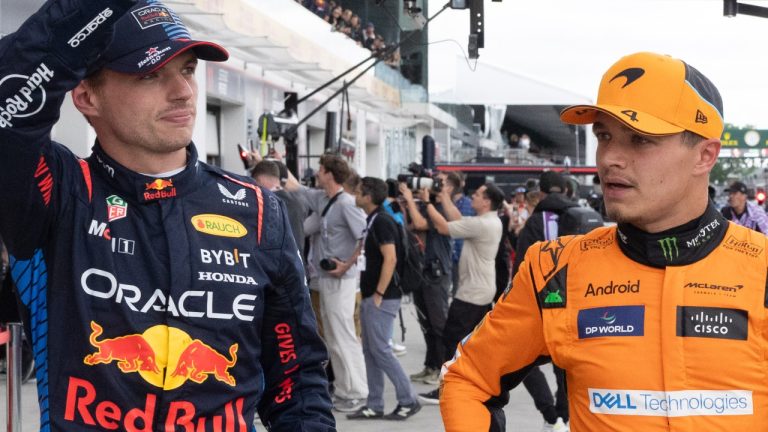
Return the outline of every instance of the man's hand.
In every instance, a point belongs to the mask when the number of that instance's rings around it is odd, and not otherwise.
[[[333,270],[327,271],[328,274],[336,278],[340,278],[348,271],[351,266],[348,266],[346,263],[335,258],[329,259],[336,264],[336,268]]]
[[[373,295],[373,299],[374,303],[377,308],[380,308],[383,298],[382,296],[377,293],[374,293]]]
[[[438,196],[439,200],[441,203],[445,203],[451,201],[452,201],[452,199],[450,193],[447,189],[443,187],[439,193]]]
[[[413,200],[413,195],[412,191],[408,188],[406,184],[401,182],[398,187],[400,192],[407,202],[409,202]]]
[[[423,188],[419,190],[419,197],[424,203],[428,203],[430,200],[430,192],[428,188]]]
[[[274,147],[270,149],[267,156],[268,157],[277,161],[282,161],[282,156]]]
[[[249,151],[248,154],[248,160],[249,166],[253,167],[257,164],[263,160],[261,159],[263,159],[259,153],[260,152]]]

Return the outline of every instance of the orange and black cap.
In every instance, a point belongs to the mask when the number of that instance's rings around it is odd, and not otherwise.
[[[646,52],[641,52],[623,57],[603,75],[596,105],[578,105],[569,107],[562,111],[560,117],[563,122],[571,124],[592,124],[598,111],[609,114],[638,132],[649,135],[672,135],[686,130],[708,138],[720,139],[724,126],[722,100],[718,90],[711,81],[696,69],[682,61],[669,56]]]

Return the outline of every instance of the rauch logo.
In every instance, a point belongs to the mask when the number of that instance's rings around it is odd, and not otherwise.
[[[238,238],[243,237],[247,234],[247,230],[242,224],[235,220],[225,216],[212,214],[200,214],[192,217],[191,221],[194,228],[200,232],[212,235],[224,237]]]

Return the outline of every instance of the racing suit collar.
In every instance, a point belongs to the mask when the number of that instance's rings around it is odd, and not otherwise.
[[[629,224],[618,224],[617,234],[619,246],[623,253],[636,262],[658,268],[663,268],[667,266],[683,266],[701,260],[717,247],[724,237],[728,227],[728,223],[710,201],[703,215],[683,225],[658,233],[651,234],[643,231]]]
[[[141,203],[150,202],[180,197],[192,192],[196,189],[199,178],[196,174],[198,167],[198,156],[194,144],[190,143],[187,147],[187,163],[185,168],[180,172],[168,178],[158,178],[137,173],[121,165],[105,153],[97,140],[92,149],[93,155],[87,159],[93,171],[97,172],[112,186],[119,191]]]

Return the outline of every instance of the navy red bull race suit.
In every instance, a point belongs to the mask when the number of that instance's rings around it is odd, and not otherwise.
[[[195,145],[189,144],[187,168],[170,178],[154,178],[132,172],[111,159],[96,142],[91,156],[83,161],[49,137],[66,92],[76,86],[110,38],[112,24],[133,4],[128,1],[50,1],[15,33],[0,39],[0,233],[12,255],[12,273],[29,316],[27,328],[34,345],[42,431],[252,431],[255,411],[272,431],[335,431],[322,363],[328,355],[316,331],[301,260],[291,234],[284,206],[271,192],[254,186],[248,178],[231,175],[198,161]]]

